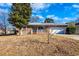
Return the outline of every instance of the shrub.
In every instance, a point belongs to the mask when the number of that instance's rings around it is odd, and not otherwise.
[[[76,28],[77,27],[67,27],[67,33],[70,34],[75,34]]]

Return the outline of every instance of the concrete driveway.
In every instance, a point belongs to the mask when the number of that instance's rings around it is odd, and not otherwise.
[[[79,40],[79,35],[73,35],[61,34],[56,34],[54,35],[61,36],[73,39],[78,40]]]

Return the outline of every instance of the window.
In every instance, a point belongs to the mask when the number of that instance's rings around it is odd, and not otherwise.
[[[38,27],[38,29],[43,29],[43,27]]]
[[[38,32],[44,32],[44,28],[42,27],[38,27]]]

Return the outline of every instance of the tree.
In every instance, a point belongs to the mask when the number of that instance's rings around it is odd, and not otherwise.
[[[68,26],[66,29],[66,33],[69,34],[75,34],[76,29],[75,22],[70,22],[69,21]]]
[[[0,21],[0,30],[4,30],[4,26]]]
[[[76,20],[76,23],[79,23],[79,16]]]
[[[7,25],[8,21],[7,23],[8,13],[2,12],[0,12],[0,14],[2,21],[3,26],[2,26],[4,29],[4,33],[6,36],[7,32],[7,30],[6,32],[7,28]]]
[[[9,15],[9,23],[16,27],[17,30],[18,28],[19,35],[22,35],[22,31],[23,27],[24,27],[28,24],[32,11],[32,9],[29,3],[25,3],[21,4],[23,3],[16,4],[18,3],[13,3],[11,9],[11,11]]]
[[[69,22],[68,25],[68,27],[75,27],[75,22]]]
[[[2,23],[0,21],[0,35],[3,35],[4,33],[4,27]]]
[[[46,23],[54,23],[54,20],[51,18],[45,18],[47,19],[43,22]]]
[[[45,18],[47,19],[43,22],[46,23],[54,23],[54,20],[51,18]],[[49,32],[49,28],[47,29],[46,30],[47,33],[48,37],[47,35],[48,39],[48,43],[49,45],[49,40],[51,36]]]

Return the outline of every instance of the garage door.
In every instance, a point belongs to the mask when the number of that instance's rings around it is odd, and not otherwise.
[[[63,27],[53,27],[51,28],[50,29],[50,34],[64,34],[65,32],[65,28]]]

